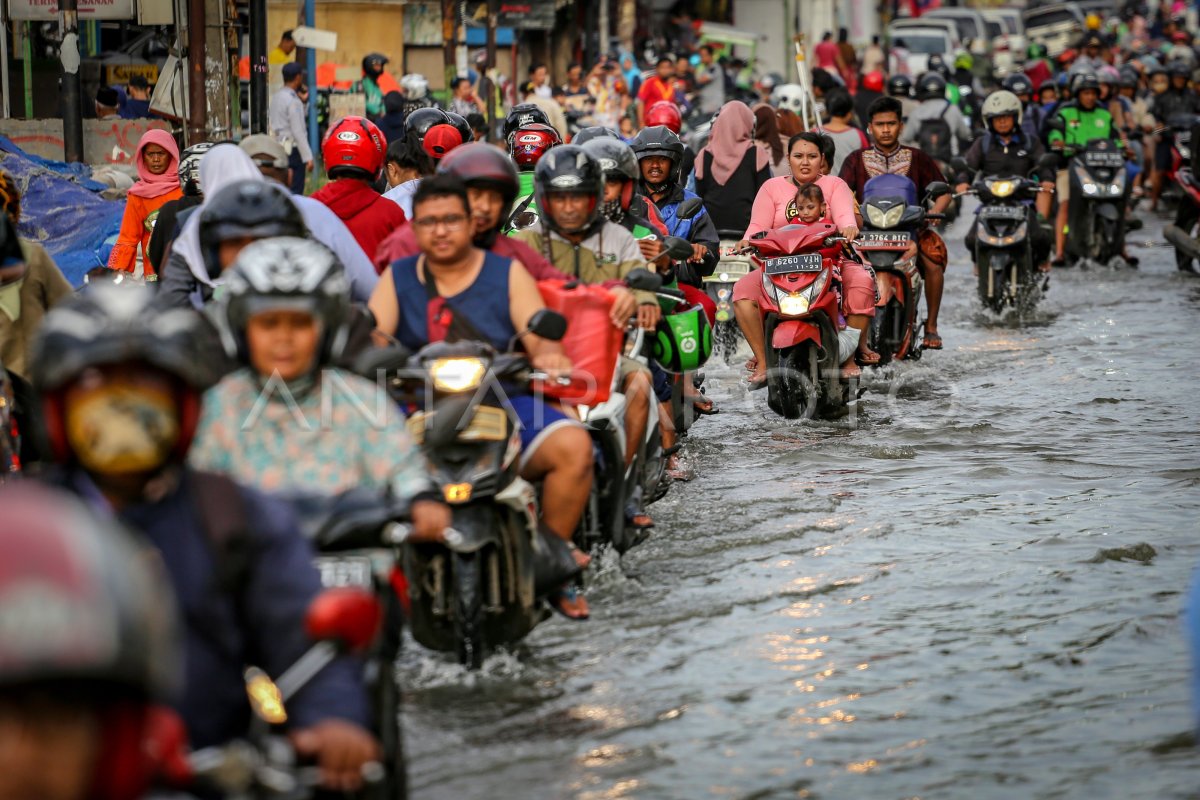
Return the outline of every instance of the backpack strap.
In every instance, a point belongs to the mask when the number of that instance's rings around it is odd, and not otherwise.
[[[949,100],[944,101],[946,104],[942,111],[938,114],[938,119],[943,119],[945,114],[947,113],[952,104]]]
[[[425,270],[425,258],[422,254],[417,261],[417,272],[423,280],[427,301],[427,330],[430,342],[439,341],[455,342],[460,341],[489,341],[464,315],[456,313],[454,309],[444,297],[440,295],[434,276]],[[435,332],[441,337],[435,338]]]

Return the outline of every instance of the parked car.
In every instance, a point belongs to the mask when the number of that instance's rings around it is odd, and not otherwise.
[[[942,56],[947,63],[952,63],[954,53],[961,47],[953,24],[918,24],[918,20],[897,20],[889,26],[889,38],[894,48],[904,53],[905,63],[892,70],[907,73],[915,78],[927,70],[929,56],[935,54]]]
[[[1085,13],[1075,3],[1064,3],[1034,8],[1024,12],[1022,16],[1024,22],[1025,34],[1030,43],[1039,43],[1044,45],[1050,58],[1056,57],[1073,45],[1081,38],[1084,30]]]
[[[985,17],[976,9],[961,7],[943,7],[924,13],[920,19],[927,21],[941,19],[950,19],[956,24],[959,38],[974,57],[979,71],[985,71],[992,52],[992,42]]]
[[[1024,33],[1024,26],[1019,9],[1010,8],[985,8],[980,10],[987,21],[993,44],[993,69],[995,77],[1000,78],[1020,69],[1024,61],[1028,43]]]

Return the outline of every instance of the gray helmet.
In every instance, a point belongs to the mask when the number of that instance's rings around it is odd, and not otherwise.
[[[590,126],[581,129],[572,137],[571,142],[573,144],[581,145],[598,138],[606,138],[620,140],[619,134],[610,128],[599,126]]]
[[[582,145],[582,149],[596,159],[606,180],[614,177],[636,182],[640,176],[638,161],[629,145],[618,139],[610,138],[597,138],[586,142]]]
[[[204,192],[199,179],[199,164],[201,159],[215,144],[208,142],[201,142],[186,148],[181,154],[178,167],[178,175],[184,195],[198,196]]]
[[[245,338],[247,322],[257,313],[278,308],[308,312],[318,321],[321,330],[322,344],[313,369],[332,362],[341,356],[348,338],[351,312],[349,296],[350,286],[342,265],[334,253],[320,243],[310,239],[291,237],[275,237],[254,242],[242,250],[234,263],[224,274],[224,289],[216,313],[226,354],[245,363],[248,359]]]
[[[280,236],[305,237],[308,233],[302,214],[284,187],[266,181],[244,180],[231,183],[209,198],[200,212],[199,225],[199,243],[209,277],[215,280],[223,274],[219,258],[219,246],[224,240],[247,237],[258,239]]]
[[[172,592],[159,561],[116,523],[93,514],[75,497],[29,481],[0,486],[0,552],[5,553],[0,569],[0,689],[59,682],[96,691],[98,700],[109,701],[113,696],[167,701],[176,688],[181,674],[180,644]]]
[[[981,112],[984,119],[989,121],[997,117],[1006,116],[1014,117],[1016,125],[1020,125],[1022,117],[1022,107],[1019,99],[1013,92],[1006,90],[999,90],[988,95],[982,106]]]
[[[915,93],[918,99],[922,100],[937,99],[944,99],[947,85],[944,77],[939,72],[929,71],[920,76],[915,87]]]
[[[30,379],[42,394],[59,391],[91,367],[134,362],[145,363],[177,378],[194,391],[201,392],[213,385],[223,374],[222,364],[216,363],[213,353],[219,353],[219,343],[214,329],[200,313],[190,308],[162,308],[154,305],[155,292],[142,286],[117,286],[107,283],[90,284],[88,290],[58,305],[45,316],[32,345]]]
[[[1072,83],[1072,93],[1077,96],[1081,92],[1087,89],[1100,90],[1100,83],[1098,77],[1092,72],[1081,73],[1076,75]]]

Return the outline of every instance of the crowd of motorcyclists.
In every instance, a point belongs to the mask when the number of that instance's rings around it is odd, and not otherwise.
[[[151,783],[183,782],[199,768],[171,760],[170,730],[156,704],[169,704],[197,752],[245,738],[260,717],[285,731],[292,751],[315,761],[324,788],[349,792],[382,781],[381,797],[403,795],[403,757],[380,698],[405,619],[418,642],[476,665],[486,651],[521,638],[551,610],[574,622],[590,616],[582,578],[597,543],[624,551],[653,533],[652,502],[691,474],[680,458],[688,425],[718,411],[697,370],[736,324],[751,351],[744,381],[784,417],[841,415],[863,370],[945,346],[938,322],[949,250],[937,231],[969,193],[981,200],[965,236],[987,307],[1024,306],[1045,288],[1053,265],[1131,257],[1123,237],[1144,194],[1156,209],[1173,181],[1184,188],[1176,221],[1181,268],[1196,270],[1197,198],[1188,143],[1200,109],[1195,53],[1175,36],[1168,53],[1092,31],[1072,57],[1051,64],[1032,46],[1028,72],[995,77],[934,60],[922,76],[815,72],[801,84],[761,78],[758,101],[697,102],[684,116],[670,93],[671,59],[658,60],[659,99],[628,109],[634,135],[602,124],[561,132],[537,102],[509,108],[499,143],[479,141],[464,116],[432,106],[409,108],[391,145],[374,120],[355,116],[333,121],[321,149],[328,182],[310,197],[291,194],[290,153],[270,135],[180,149],[159,131],[138,145],[138,174],[115,255],[74,294],[43,249],[19,235],[20,189],[5,175],[0,184],[0,551],[0,798],[140,797]],[[303,679],[285,679],[312,657],[321,587],[365,590],[386,608],[356,653],[346,640]],[[365,497],[353,525],[322,501]],[[287,714],[269,720],[271,700]]]

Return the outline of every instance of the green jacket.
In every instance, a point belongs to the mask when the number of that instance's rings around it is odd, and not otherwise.
[[[1111,114],[1105,109],[1098,105],[1089,112],[1072,102],[1058,108],[1055,115],[1065,122],[1065,131],[1050,130],[1048,142],[1063,141],[1067,149],[1081,149],[1095,139],[1110,139],[1119,140],[1119,135],[1114,126]]]

